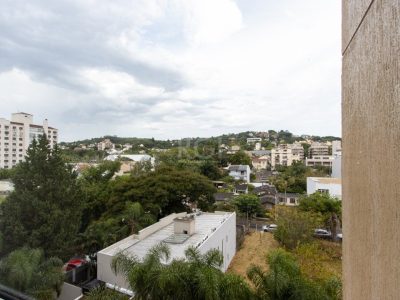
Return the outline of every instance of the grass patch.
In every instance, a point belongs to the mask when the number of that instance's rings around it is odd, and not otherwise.
[[[243,243],[241,248],[238,250],[229,267],[228,272],[234,273],[243,276],[250,284],[250,282],[247,278],[247,269],[253,264],[260,266],[266,270],[268,269],[266,258],[267,254],[271,251],[279,247],[278,242],[274,238],[272,234],[267,232],[253,232],[246,235]]]

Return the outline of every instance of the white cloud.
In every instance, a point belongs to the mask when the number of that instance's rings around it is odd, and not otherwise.
[[[31,111],[40,118],[49,117],[61,131],[61,137],[68,140],[107,134],[151,136],[166,138],[189,136],[205,136],[241,130],[288,129],[297,133],[340,134],[340,3],[336,1],[318,1],[283,0],[279,1],[249,0],[119,0],[110,2],[90,0],[84,1],[43,1],[36,3],[10,2],[0,10],[0,53],[1,118],[17,110]]]

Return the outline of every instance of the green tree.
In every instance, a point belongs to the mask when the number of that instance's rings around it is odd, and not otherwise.
[[[260,213],[262,210],[262,208],[260,200],[258,196],[251,194],[245,194],[237,196],[233,201],[233,204],[236,206],[239,213],[246,215],[250,218],[256,214]]]
[[[294,256],[288,252],[282,249],[276,249],[269,253],[267,259],[269,266],[269,271],[264,271],[261,267],[253,265],[249,268],[247,272],[248,277],[254,285],[256,290],[257,299],[285,300],[290,299],[313,300],[330,299],[335,300],[341,298],[337,297],[340,286],[335,286],[330,283],[319,284],[304,277]]]
[[[104,161],[103,163],[89,168],[84,171],[78,181],[81,192],[83,211],[81,221],[81,226],[80,230],[81,232],[85,231],[88,225],[92,222],[99,219],[105,213],[107,209],[106,205],[109,197],[110,197],[110,187],[113,176],[120,168],[121,163],[119,162]]]
[[[159,244],[151,249],[142,261],[135,257],[131,257],[127,256],[122,253],[116,256],[112,263],[114,271],[118,274],[123,274],[128,281],[131,288],[135,294],[135,299],[151,299],[155,300],[160,299],[251,299],[252,295],[251,291],[249,287],[240,276],[232,274],[225,274],[219,269],[223,261],[223,257],[219,251],[214,249],[209,251],[203,255],[196,249],[192,247],[188,248],[185,252],[186,259],[176,259],[170,260],[170,248],[165,244]]]
[[[126,222],[130,229],[130,234],[132,234],[136,233],[141,229],[146,226],[150,225],[156,221],[154,217],[150,214],[145,212],[142,207],[142,205],[138,202],[127,202],[123,217],[123,220]]]
[[[63,264],[61,260],[53,257],[45,259],[43,251],[39,249],[22,248],[12,252],[0,260],[0,282],[17,290],[33,296],[38,299],[54,299],[60,294],[62,285],[64,280],[64,275],[62,271],[62,266]]]
[[[332,236],[332,240],[336,241],[337,237],[337,228],[340,222],[341,214],[341,201],[338,199],[330,196],[329,194],[316,192],[314,194],[302,197],[300,200],[299,206],[300,210],[309,212],[320,213],[324,217],[325,223],[330,229]]]
[[[252,166],[251,159],[244,151],[239,151],[229,157],[229,162],[233,165],[247,165]]]
[[[314,230],[318,221],[314,215],[310,213],[300,211],[295,208],[291,207],[280,207],[275,210],[276,219],[276,223],[278,227],[274,234],[275,239],[279,242],[285,247],[289,249],[294,249],[301,244],[306,243],[312,241],[313,237]]]
[[[118,178],[114,183],[108,203],[108,214],[111,216],[119,213],[125,209],[125,204],[127,201],[140,203],[145,211],[150,212],[153,216],[162,217],[174,212],[189,211],[191,207],[196,206],[204,211],[210,210],[214,202],[213,194],[216,190],[211,181],[207,178],[195,172],[186,169],[182,170],[169,167],[161,167],[138,178],[129,177],[127,178]]]
[[[32,248],[43,248],[46,256],[57,256],[65,258],[72,252],[72,244],[80,226],[81,210],[80,193],[75,174],[62,158],[56,145],[52,150],[44,134],[37,143],[35,139],[27,151],[26,160],[16,166],[13,181],[15,189],[0,206],[0,229],[4,240],[3,253],[7,253],[22,246],[28,246]]]
[[[222,177],[222,173],[220,169],[218,167],[216,163],[212,160],[209,159],[202,162],[199,167],[200,171],[201,174],[207,177],[212,180],[217,180],[221,178]]]

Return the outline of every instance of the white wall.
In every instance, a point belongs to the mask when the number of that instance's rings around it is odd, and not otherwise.
[[[341,178],[341,156],[335,156],[333,161],[332,164],[332,172],[331,176],[335,178]]]
[[[314,193],[321,189],[328,190],[330,195],[333,197],[338,197],[340,200],[342,196],[342,185],[338,183],[323,183],[315,181],[312,177],[308,177],[307,180],[307,194],[309,195]]]
[[[203,254],[212,249],[217,249],[222,252],[224,260],[221,269],[224,273],[227,270],[236,252],[236,214],[234,213],[229,215],[228,219],[215,231],[211,234],[207,240],[200,246],[199,250]]]

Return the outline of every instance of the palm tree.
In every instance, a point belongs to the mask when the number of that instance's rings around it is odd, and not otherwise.
[[[313,300],[319,300],[323,299],[330,300],[335,300],[340,299],[338,295],[340,295],[339,291],[341,286],[332,281],[332,282],[318,284],[307,279],[301,273],[299,265],[292,254],[282,249],[277,249],[269,253],[267,259],[269,266],[269,271],[264,271],[261,267],[253,265],[249,268],[247,273],[248,277],[254,285],[256,290],[257,299],[284,300],[290,299]]]
[[[143,227],[145,227],[155,222],[155,221],[154,217],[150,214],[145,212],[143,209],[142,205],[138,202],[127,202],[125,206],[126,207],[124,211],[125,213],[123,217],[123,218],[127,223],[130,229],[130,234],[134,234],[135,233]]]
[[[62,261],[57,258],[53,258],[45,259],[43,251],[39,249],[22,248],[12,252],[6,257],[0,260],[0,282],[17,290],[33,296],[38,299],[53,299],[60,294],[62,285],[64,280],[64,275],[62,272]]]
[[[170,262],[170,248],[165,244],[159,244],[152,248],[142,261],[135,257],[131,257],[121,253],[116,256],[112,263],[114,271],[125,276],[135,294],[135,299],[150,299],[154,300],[161,299],[251,299],[252,295],[249,287],[240,276],[232,274],[225,274],[220,270],[223,260],[221,253],[217,250],[211,250],[204,254],[200,254],[199,250],[190,246],[185,252],[185,259],[174,259]]]

